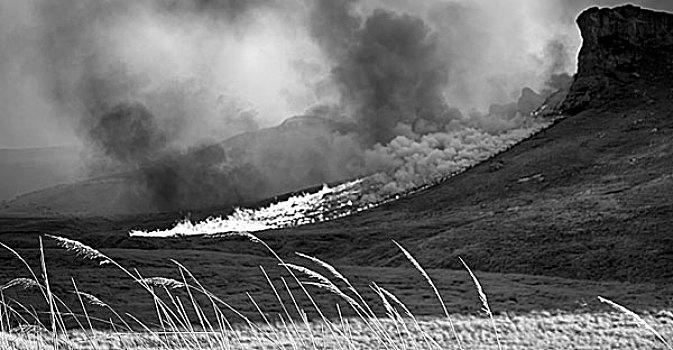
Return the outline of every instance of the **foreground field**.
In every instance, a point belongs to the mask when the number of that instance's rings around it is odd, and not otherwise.
[[[139,269],[127,268],[108,252],[102,252],[74,240],[45,235],[46,241],[58,244],[56,249],[75,256],[76,263],[91,266],[87,273],[98,281],[115,282],[113,290],[129,310],[115,309],[108,301],[91,283],[81,283],[48,267],[54,254],[47,255],[41,238],[37,267],[14,249],[3,244],[3,249],[25,268],[27,277],[15,277],[0,287],[0,348],[5,349],[383,349],[391,350],[417,349],[562,349],[629,348],[672,349],[667,340],[673,338],[673,314],[670,307],[656,307],[671,301],[661,301],[661,294],[670,295],[670,289],[655,286],[589,282],[511,275],[481,274],[490,298],[494,297],[495,303],[490,304],[477,277],[462,260],[464,272],[428,271],[403,247],[393,242],[413,267],[411,271],[377,268],[366,275],[385,274],[386,278],[363,283],[355,268],[338,269],[317,258],[298,254],[304,261],[300,265],[284,260],[256,236],[245,233],[227,238],[242,238],[266,250],[271,255],[255,268],[263,277],[260,284],[232,285],[210,290],[182,263],[172,260],[173,275],[145,277]],[[638,308],[639,315],[594,293],[615,296],[631,305],[642,303],[650,306],[648,312]],[[574,311],[514,311],[524,309],[553,310],[545,303],[561,301],[575,300]],[[249,282],[254,279],[250,270],[240,266],[240,278]],[[151,264],[157,263],[145,254],[142,260]],[[421,317],[433,311],[443,317]],[[505,279],[512,279],[505,288],[502,284]],[[511,294],[503,303],[503,293]],[[465,313],[481,308],[481,312]]]
[[[114,333],[97,331],[93,333],[74,332],[58,339],[62,349],[303,349],[307,348],[330,349],[382,349],[381,345],[362,321],[357,319],[345,319],[340,327],[346,335],[340,339],[332,336],[321,323],[311,323],[311,332],[306,328],[301,329],[301,338],[287,336],[284,326],[280,323],[270,326],[259,324],[259,330],[248,327],[236,327],[235,331],[229,330],[218,333],[191,333],[182,336],[156,333]],[[557,313],[540,312],[523,314],[505,314],[495,317],[503,349],[666,349],[665,345],[656,339],[652,334],[626,315],[618,313]],[[437,318],[425,318],[418,320],[420,326],[431,338],[426,340],[417,329],[409,330],[411,335],[401,330],[402,337],[395,336],[395,343],[399,349],[457,349],[448,320]],[[464,349],[499,349],[489,320],[484,317],[453,315],[454,326]],[[26,349],[49,348],[53,341],[48,335],[22,333],[0,333],[0,346],[4,349]],[[667,339],[673,339],[673,314],[669,310],[643,317]],[[395,335],[395,322],[388,320],[380,320]]]
[[[205,287],[234,305],[243,313],[251,317],[257,314],[245,292],[250,293],[266,312],[273,313],[283,312],[260,269],[261,265],[270,276],[289,278],[287,271],[280,267],[270,254],[248,240],[226,238],[218,240],[210,239],[212,248],[229,246],[238,247],[238,253],[209,250],[187,249],[148,249],[108,248],[100,249],[103,253],[144,276],[160,276],[180,279],[180,273],[172,258],[188,268]],[[562,310],[573,313],[596,312],[606,310],[595,297],[601,295],[640,312],[660,310],[673,307],[673,283],[638,283],[582,280],[519,274],[504,274],[475,271],[476,275],[484,285],[494,312],[503,311],[521,313],[543,310]],[[74,253],[60,248],[51,240],[45,240],[43,251],[52,287],[68,304],[79,304],[73,290],[71,278],[75,280],[81,290],[95,295],[122,313],[130,312],[144,321],[156,322],[155,309],[151,297],[118,269],[109,265],[99,266],[95,263],[77,258]],[[396,294],[416,316],[438,316],[442,313],[431,290],[417,271],[407,260],[401,267],[380,267],[336,265],[368,301],[379,299],[367,286],[373,281]],[[465,314],[479,312],[479,300],[469,275],[464,269],[432,269],[428,270],[450,312]],[[3,236],[0,241],[12,247],[35,268],[40,267],[40,250],[35,248],[38,238],[33,235],[25,235],[22,240],[10,240]],[[22,263],[7,250],[0,250],[0,283],[5,283],[17,277],[31,277]],[[35,304],[44,304],[42,296],[35,290],[8,289],[4,295]],[[327,291],[315,288],[314,292],[321,303],[333,305],[340,300]],[[292,263],[302,265],[310,262],[293,254],[283,258]],[[93,309],[91,314],[104,318],[110,317],[104,310]],[[431,265],[433,260],[419,257],[418,262],[425,267]],[[330,317],[338,317],[336,310],[332,307],[323,311]],[[351,310],[341,310],[345,317],[354,316]],[[380,306],[372,305],[376,312],[386,312]],[[472,262],[466,258],[467,263],[476,270]],[[300,302],[307,302],[299,295]],[[389,240],[386,245],[395,246]],[[417,251],[409,249],[415,256]],[[325,259],[320,253],[317,258]]]

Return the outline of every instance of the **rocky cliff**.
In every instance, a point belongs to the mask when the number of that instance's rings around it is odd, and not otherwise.
[[[629,98],[638,97],[649,99],[662,96],[661,92],[673,88],[673,20],[673,14],[653,11],[630,5],[613,8],[591,8],[583,12],[577,20],[584,41],[578,59],[578,71],[569,93],[561,108],[565,114],[575,114],[585,109],[598,107],[608,102],[628,95]]]

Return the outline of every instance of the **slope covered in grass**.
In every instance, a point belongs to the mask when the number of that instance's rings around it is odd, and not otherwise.
[[[429,270],[452,312],[475,312],[480,303],[458,257],[462,257],[478,275],[487,290],[494,312],[566,309],[577,313],[597,311],[595,296],[601,294],[640,311],[670,308],[673,266],[673,238],[670,231],[673,215],[673,105],[671,101],[670,72],[644,70],[633,73],[611,72],[609,95],[595,94],[591,104],[572,109],[575,113],[496,157],[442,183],[405,198],[353,216],[319,224],[260,233],[260,237],[282,256],[294,261],[297,250],[325,260],[356,276],[354,281],[374,281],[402,295],[418,315],[439,315],[441,311],[428,288],[391,241],[395,240],[408,249]],[[246,241],[200,237],[157,239],[129,237],[130,229],[170,227],[183,213],[99,218],[0,218],[0,241],[20,251],[33,265],[38,264],[37,237],[45,233],[75,238],[110,255],[129,268],[136,268],[145,276],[175,276],[176,270],[167,257],[183,262],[197,277],[219,294],[256,312],[246,301],[246,291],[267,305],[274,302],[257,265],[276,264],[265,250]],[[58,250],[53,244],[46,246],[45,255],[56,291],[72,299],[70,276],[109,302],[151,318],[155,311],[151,298],[142,299],[114,269],[84,266],[72,254]],[[3,282],[16,277],[22,266],[4,250],[0,260],[5,268],[0,272]],[[194,212],[194,217],[213,214]]]

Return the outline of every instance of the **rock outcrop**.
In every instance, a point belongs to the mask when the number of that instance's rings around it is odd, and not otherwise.
[[[591,8],[583,12],[577,20],[584,41],[578,59],[578,71],[567,97],[561,107],[562,113],[575,114],[585,109],[598,107],[609,101],[636,94],[648,98],[648,92],[673,88],[673,14],[653,11],[630,5],[613,8]]]

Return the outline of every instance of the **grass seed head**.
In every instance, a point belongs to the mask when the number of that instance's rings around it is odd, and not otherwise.
[[[110,259],[106,256],[97,250],[77,241],[62,237],[55,236],[46,234],[46,237],[56,240],[57,244],[61,247],[69,251],[75,252],[77,257],[81,257],[85,259],[95,261],[99,263],[99,265],[103,265],[111,263]]]
[[[170,278],[160,277],[150,277],[148,278],[144,278],[139,280],[139,282],[146,284],[149,286],[160,287],[171,289],[183,288],[187,286],[182,282]]]
[[[83,292],[80,291],[75,293],[84,298],[89,304],[100,307],[104,308],[108,308],[109,306],[97,297],[91,294]]]
[[[261,243],[261,240],[251,233],[249,232],[242,231],[240,232],[229,232],[224,234],[223,237],[227,237],[236,236],[243,237],[249,240],[254,243]]]
[[[1,287],[0,286],[0,291],[2,291],[15,287],[19,287],[25,290],[31,288],[35,287],[39,287],[39,285],[35,280],[27,278],[16,278],[11,280],[5,284]]]
[[[639,315],[627,308],[613,301],[603,297],[598,296],[599,301],[608,305],[624,314],[629,316],[641,326],[645,328],[653,334],[665,345],[668,350],[673,350],[673,346],[655,329]]]

